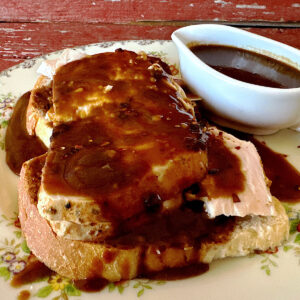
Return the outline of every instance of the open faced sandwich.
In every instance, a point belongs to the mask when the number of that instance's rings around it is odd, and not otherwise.
[[[239,139],[210,125],[200,118],[196,118],[193,104],[170,74],[168,66],[158,58],[119,49],[114,52],[103,53],[83,57],[60,66],[52,64],[53,75],[41,75],[31,93],[26,117],[28,134],[37,136],[49,148],[45,154],[25,162],[22,167],[19,188],[19,215],[22,229],[29,247],[37,258],[59,274],[73,279],[102,278],[112,281],[134,278],[168,269],[203,263],[226,257],[244,256],[257,251],[265,251],[280,245],[288,236],[288,219],[284,209],[278,200],[271,195],[259,156],[253,144]]]

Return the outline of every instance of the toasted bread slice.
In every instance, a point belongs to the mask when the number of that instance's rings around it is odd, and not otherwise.
[[[52,102],[52,80],[45,76],[40,76],[36,82],[31,92],[26,114],[26,126],[27,130],[30,135],[35,135],[43,142],[45,146],[49,148],[50,144],[50,139],[52,132],[53,127],[52,122],[49,118],[49,115],[53,109]]]
[[[209,263],[216,259],[232,256],[242,256],[258,251],[265,251],[280,245],[287,238],[289,230],[288,218],[283,207],[277,199],[273,198],[274,207],[276,212],[275,216],[264,217],[258,216],[248,216],[244,218],[237,217],[224,222],[219,225],[215,225],[211,232],[199,243],[199,238],[193,236],[198,242],[193,242],[187,234],[181,233],[183,242],[180,247],[165,243],[163,248],[155,242],[147,242],[141,245],[122,246],[122,244],[104,243],[95,243],[79,241],[74,241],[57,236],[53,231],[48,221],[41,217],[37,208],[37,195],[41,178],[41,171],[45,162],[45,156],[41,156],[24,163],[21,172],[19,187],[19,215],[21,226],[29,247],[36,256],[51,269],[64,276],[74,279],[81,279],[99,277],[112,281],[118,281],[124,279],[130,279],[147,272],[155,272],[170,268],[179,267],[202,262]]]
[[[36,82],[31,92],[28,106],[27,111],[26,120],[26,124],[27,130],[30,135],[36,135],[35,130],[37,123],[40,118],[46,118],[46,114],[50,108],[52,100],[51,101],[52,95],[52,80],[45,76],[40,76]]]

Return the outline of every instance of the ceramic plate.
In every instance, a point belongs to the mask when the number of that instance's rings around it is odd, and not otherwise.
[[[189,300],[198,299],[300,299],[300,233],[296,230],[300,220],[300,205],[285,205],[291,221],[291,233],[289,241],[275,253],[254,255],[249,257],[226,259],[212,263],[209,271],[200,276],[185,280],[165,282],[140,279],[124,282],[118,285],[110,284],[101,292],[93,293],[86,293],[76,289],[68,279],[55,275],[36,283],[18,288],[11,287],[10,282],[13,274],[21,271],[26,265],[27,258],[30,252],[19,228],[14,226],[17,218],[17,186],[18,178],[10,171],[5,162],[4,142],[5,130],[15,102],[23,93],[31,89],[38,76],[36,71],[43,59],[54,58],[60,53],[56,52],[36,59],[26,61],[21,64],[0,73],[0,181],[1,185],[0,192],[0,296],[4,300],[16,299],[22,290],[28,290],[31,295],[30,299],[44,298],[49,299],[80,299],[84,300],[101,299],[166,299],[185,299]],[[79,48],[89,54],[114,50],[120,48],[137,51],[142,50],[149,54],[157,55],[170,64],[174,74],[178,73],[178,61],[175,47],[171,41],[158,41],[147,40],[139,41],[107,42],[85,46]],[[261,138],[274,150],[288,155],[288,159],[294,166],[300,170],[300,134],[290,130],[283,130],[271,136]]]

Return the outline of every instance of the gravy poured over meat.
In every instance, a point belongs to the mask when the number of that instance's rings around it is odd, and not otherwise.
[[[80,226],[93,226],[98,223],[105,222],[113,227],[107,234],[99,232],[95,243],[102,242],[111,247],[130,248],[139,246],[142,250],[139,256],[139,275],[153,278],[176,279],[199,274],[207,270],[207,264],[198,264],[198,251],[203,243],[210,240],[217,244],[226,242],[230,237],[236,223],[236,218],[220,216],[210,220],[204,211],[203,204],[197,197],[207,197],[206,191],[201,186],[201,179],[210,175],[218,188],[210,193],[215,196],[231,196],[243,191],[245,183],[239,158],[224,146],[222,137],[208,133],[206,125],[197,121],[191,108],[182,98],[181,91],[166,74],[166,67],[157,59],[149,58],[127,51],[117,50],[114,55],[110,53],[100,54],[67,64],[58,70],[53,81],[53,104],[55,112],[53,123],[53,132],[42,175],[35,181],[41,183],[41,188],[37,187],[36,195],[42,190],[47,197],[43,199],[46,208],[44,213],[49,222],[60,221],[60,214],[64,214],[64,221],[72,223],[74,217]],[[161,263],[169,248],[184,249],[188,245],[191,249],[189,261],[196,266],[184,266],[154,274],[145,269],[144,258],[147,251],[155,251]],[[119,252],[106,249],[103,254],[103,259],[94,260],[95,267],[93,275],[98,276],[102,274],[103,264],[112,263]],[[71,201],[64,203],[62,213],[53,203],[52,195],[61,195],[64,200],[67,196],[84,198],[83,205],[75,207]],[[107,281],[82,281],[75,284],[82,289],[102,289]],[[122,266],[122,273],[125,278],[129,277],[129,264],[125,262]],[[238,197],[233,197],[232,202],[239,202]],[[7,147],[7,153],[11,155],[12,151]]]

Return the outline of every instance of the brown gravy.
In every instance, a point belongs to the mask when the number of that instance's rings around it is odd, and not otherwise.
[[[243,191],[245,179],[244,175],[241,170],[240,159],[226,148],[223,141],[222,135],[211,137],[208,142],[208,173],[205,178],[201,183],[201,188],[205,190],[209,189],[209,196],[212,197],[231,196]]]
[[[262,160],[265,173],[268,178],[272,181],[271,190],[272,195],[276,196],[280,201],[288,202],[293,203],[300,202],[300,172],[287,161],[284,154],[278,153],[272,150],[263,143],[252,137],[251,142],[255,145],[258,152]]]
[[[47,156],[42,182],[44,190],[51,194],[82,195],[92,197],[108,220],[124,220],[144,210],[143,199],[154,193],[158,194],[162,201],[173,198],[201,177],[201,168],[197,168],[191,163],[192,159],[205,160],[204,153],[208,136],[204,133],[191,112],[188,111],[179,97],[178,91],[170,84],[170,79],[161,68],[154,69],[151,59],[142,59],[133,52],[118,50],[113,53],[103,53],[67,64],[59,69],[53,79],[53,102],[56,117],[62,122],[66,116],[74,121],[54,127],[51,142],[51,148]],[[172,159],[175,166],[182,167],[175,158],[190,154],[191,160],[186,159],[190,168],[185,170],[185,180],[175,179],[169,175],[169,185],[174,188],[165,189],[152,172],[152,166],[164,165]],[[105,99],[105,103],[94,107],[85,118],[81,119],[75,106],[81,107],[90,104],[90,92],[97,93],[97,98]],[[103,92],[98,86],[110,87],[109,92]],[[123,196],[130,193],[130,200]],[[193,176],[188,172],[195,169]]]
[[[107,280],[100,278],[93,278],[91,279],[79,280],[73,281],[73,282],[77,289],[78,289],[85,292],[98,292],[102,290],[107,286],[109,282]]]
[[[21,290],[17,298],[19,300],[26,300],[30,299],[31,295],[30,291],[26,290],[22,290],[22,292]]]
[[[15,105],[14,110],[8,125],[6,134],[5,143],[6,157],[6,161],[8,165],[13,172],[18,175],[20,172],[23,162],[40,155],[46,152],[47,150],[40,140],[36,136],[31,136],[27,133],[26,126],[26,111],[30,96],[30,92],[28,92],[22,96]]]
[[[300,202],[300,173],[295,167],[290,164],[286,158],[286,155],[274,151],[268,147],[265,143],[258,140],[252,135],[244,133],[234,130],[226,128],[224,130],[232,134],[240,139],[251,141],[255,146],[261,158],[264,170],[267,176],[272,182],[270,190],[271,190],[271,194],[278,198],[280,201],[294,203]]]
[[[165,280],[169,281],[174,280],[178,280],[185,279],[201,275],[209,270],[209,264],[200,263],[199,264],[195,264],[184,267],[178,268],[167,269],[163,271],[155,273],[151,273],[146,276],[145,277],[149,279],[156,280]]]
[[[280,61],[267,56],[243,49],[222,45],[197,45],[190,48],[192,52],[204,62],[214,69],[230,77],[244,82],[268,87],[279,88],[295,88],[300,87],[300,72],[299,70]]]
[[[220,242],[224,243],[229,239],[237,220],[233,217],[219,216],[213,219],[208,219],[203,212],[202,204],[198,201],[188,203],[180,209],[175,210],[165,215],[159,214],[145,214],[131,219],[121,224],[122,230],[117,238],[106,239],[106,243],[116,246],[134,246],[139,245],[144,246],[151,245],[155,248],[159,249],[160,255],[164,255],[165,250],[170,246],[182,249],[185,243],[197,249],[200,247],[202,242],[206,242],[210,240],[216,240],[216,236]],[[108,259],[107,262],[111,259],[107,254]]]
[[[39,261],[37,259],[34,255],[30,255],[28,259],[27,264],[24,270],[14,275],[13,278],[10,283],[12,287],[19,287],[23,285],[32,283],[36,281],[54,274],[54,272],[52,271],[42,263]]]

